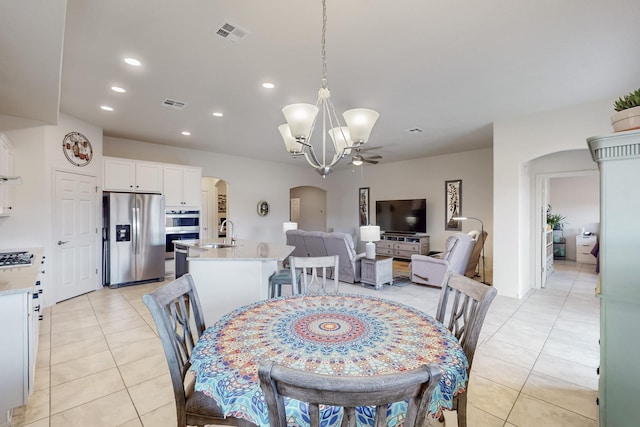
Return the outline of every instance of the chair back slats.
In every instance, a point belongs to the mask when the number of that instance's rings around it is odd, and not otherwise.
[[[424,365],[416,369],[395,374],[366,377],[340,376],[328,376],[296,370],[281,366],[269,361],[260,365],[258,374],[269,412],[270,426],[285,427],[287,420],[284,403],[284,395],[309,404],[310,426],[319,426],[320,411],[319,405],[339,406],[345,408],[342,426],[356,426],[355,406],[376,406],[375,426],[386,426],[388,404],[408,400],[408,408],[404,426],[409,427],[416,425],[424,425],[433,392],[441,377],[441,370],[435,365]]]
[[[175,300],[166,305],[165,309],[170,320],[171,330],[174,331],[178,359],[181,370],[188,369],[189,360],[199,334],[194,337],[194,332],[191,327],[188,306],[188,296],[180,296]]]
[[[480,331],[490,305],[497,293],[496,289],[454,272],[449,272],[443,283],[436,315],[436,319],[442,323],[456,336],[466,355],[469,362],[469,371],[471,366]]]
[[[295,270],[302,270],[301,279],[302,294],[316,294],[339,293],[339,256],[334,256],[312,257],[290,257],[289,261],[292,274],[292,284],[295,279]],[[328,289],[329,282],[333,282],[333,290]],[[327,278],[332,276],[332,280]]]
[[[178,279],[161,288],[143,296],[143,301],[148,308],[155,322],[163,347],[167,361],[174,390],[177,410],[184,409],[185,403],[184,378],[190,366],[189,359],[197,340],[205,329],[203,316],[200,309],[198,296],[191,275],[186,273]],[[192,321],[196,329],[192,328]]]

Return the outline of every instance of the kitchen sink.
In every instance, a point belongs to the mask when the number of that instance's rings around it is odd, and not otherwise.
[[[227,248],[231,248],[238,247],[237,245],[225,244],[214,243],[210,244],[207,244],[197,245],[201,248],[208,249]]]

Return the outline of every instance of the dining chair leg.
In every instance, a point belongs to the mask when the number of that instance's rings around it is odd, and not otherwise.
[[[457,398],[457,413],[458,427],[466,427],[467,423],[467,396],[466,391],[455,397]]]

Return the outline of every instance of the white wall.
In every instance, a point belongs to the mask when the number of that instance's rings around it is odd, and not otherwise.
[[[14,212],[12,217],[0,219],[0,248],[31,247],[43,247],[47,258],[47,274],[44,284],[44,305],[52,305],[53,290],[49,288],[57,267],[55,248],[52,244],[56,239],[53,223],[53,210],[54,178],[56,170],[92,175],[96,176],[99,184],[102,180],[102,130],[96,127],[67,115],[60,114],[58,126],[41,126],[5,132],[14,147],[14,172],[23,178],[23,185],[16,187],[14,193]],[[73,131],[80,132],[91,142],[94,156],[90,163],[82,168],[72,165],[66,158],[62,150],[62,143],[65,135]],[[99,229],[101,226],[101,200],[98,196],[96,219]],[[95,287],[99,286],[101,263],[99,252],[95,262],[99,272]],[[101,234],[96,232],[96,246],[100,245]],[[96,194],[101,194],[100,187]]]
[[[497,120],[494,125],[493,222],[501,225],[495,230],[494,241],[494,267],[493,284],[502,295],[521,298],[534,286],[532,269],[535,256],[535,244],[531,238],[535,228],[531,219],[532,177],[526,167],[529,161],[548,154],[562,151],[586,148],[586,137],[611,133],[610,118],[612,111],[612,100],[601,100],[590,103],[514,119]],[[568,163],[565,168],[569,170],[574,167]]]
[[[484,149],[455,154],[424,158],[392,163],[382,162],[376,165],[366,165],[363,170],[348,168],[336,171],[325,179],[329,186],[327,210],[328,214],[328,226],[337,230],[346,229],[358,226],[358,187],[370,187],[370,207],[371,223],[375,225],[375,200],[427,198],[427,233],[430,237],[431,250],[442,250],[447,237],[455,232],[445,230],[445,180],[462,179],[462,193],[461,214],[481,218],[488,233],[486,245],[487,271],[491,269],[493,254],[492,188],[493,162],[491,149]],[[480,223],[470,220],[463,222],[463,232],[481,228]]]

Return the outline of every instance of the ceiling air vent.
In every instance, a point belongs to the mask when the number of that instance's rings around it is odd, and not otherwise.
[[[186,103],[179,101],[170,99],[166,98],[168,99],[163,100],[162,105],[176,109],[181,110],[186,106]]]
[[[228,40],[235,42],[240,40],[250,33],[247,30],[239,26],[228,21],[224,21],[226,22],[215,32],[220,36]]]

